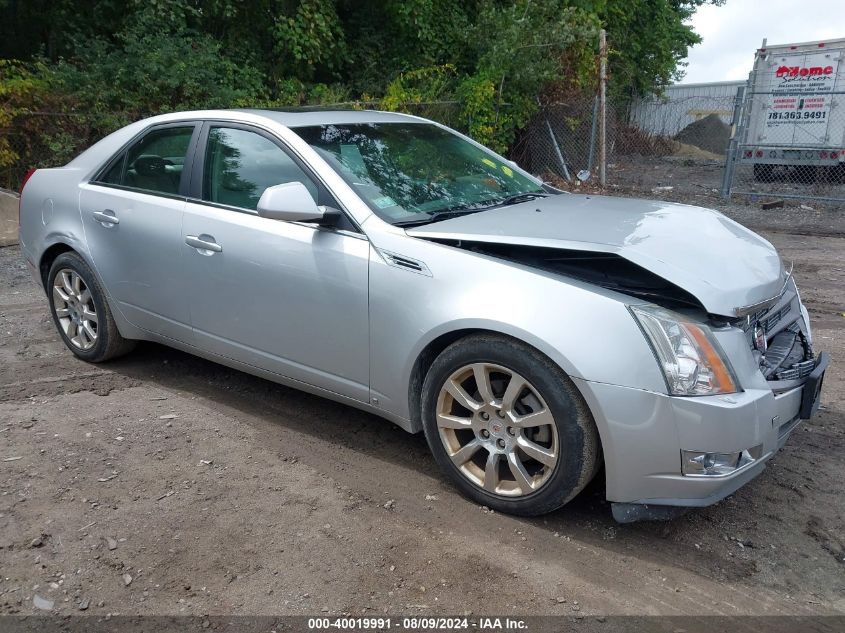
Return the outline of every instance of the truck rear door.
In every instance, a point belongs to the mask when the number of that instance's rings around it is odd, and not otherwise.
[[[763,68],[755,91],[765,103],[757,142],[769,146],[790,146],[805,148],[840,146],[845,135],[845,112],[838,111],[845,105],[840,94],[836,94],[843,88],[838,81],[842,52],[834,49],[807,52],[774,53]]]

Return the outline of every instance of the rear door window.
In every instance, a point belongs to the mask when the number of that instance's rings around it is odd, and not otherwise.
[[[177,195],[180,190],[182,175],[195,126],[187,125],[154,129],[137,141],[111,163],[106,172],[99,178],[98,182],[123,186],[154,193]]]

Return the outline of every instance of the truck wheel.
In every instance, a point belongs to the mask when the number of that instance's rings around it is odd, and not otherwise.
[[[804,184],[811,184],[815,182],[819,179],[820,171],[816,166],[810,166],[803,165],[794,167],[795,179],[797,181]]]
[[[759,182],[772,182],[774,179],[774,165],[764,164],[754,164],[753,169],[754,179]]]
[[[598,433],[591,413],[577,388],[559,367],[538,351],[516,340],[497,335],[473,335],[457,341],[436,357],[425,378],[422,393],[422,418],[426,438],[437,463],[464,495],[497,511],[526,516],[548,513],[562,506],[580,492],[597,472],[600,461]]]
[[[835,165],[837,166],[823,167],[819,167],[819,180],[827,184],[842,184],[845,180],[845,166],[841,165]]]

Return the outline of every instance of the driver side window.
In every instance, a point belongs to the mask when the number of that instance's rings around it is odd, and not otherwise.
[[[203,187],[202,199],[210,202],[252,210],[256,210],[258,201],[266,188],[279,184],[297,181],[305,185],[314,199],[318,200],[318,186],[293,160],[290,156],[271,140],[257,133],[237,128],[212,127],[209,132],[204,164]]]

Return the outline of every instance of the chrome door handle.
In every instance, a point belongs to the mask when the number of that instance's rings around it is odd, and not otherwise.
[[[105,209],[104,211],[96,211],[92,212],[92,217],[108,229],[115,225],[119,224],[119,218],[117,218],[113,211],[109,209]]]
[[[208,235],[194,236],[189,235],[185,237],[185,243],[190,246],[195,248],[199,251],[222,252],[223,247],[214,241],[213,237]],[[207,255],[212,253],[203,253]]]

